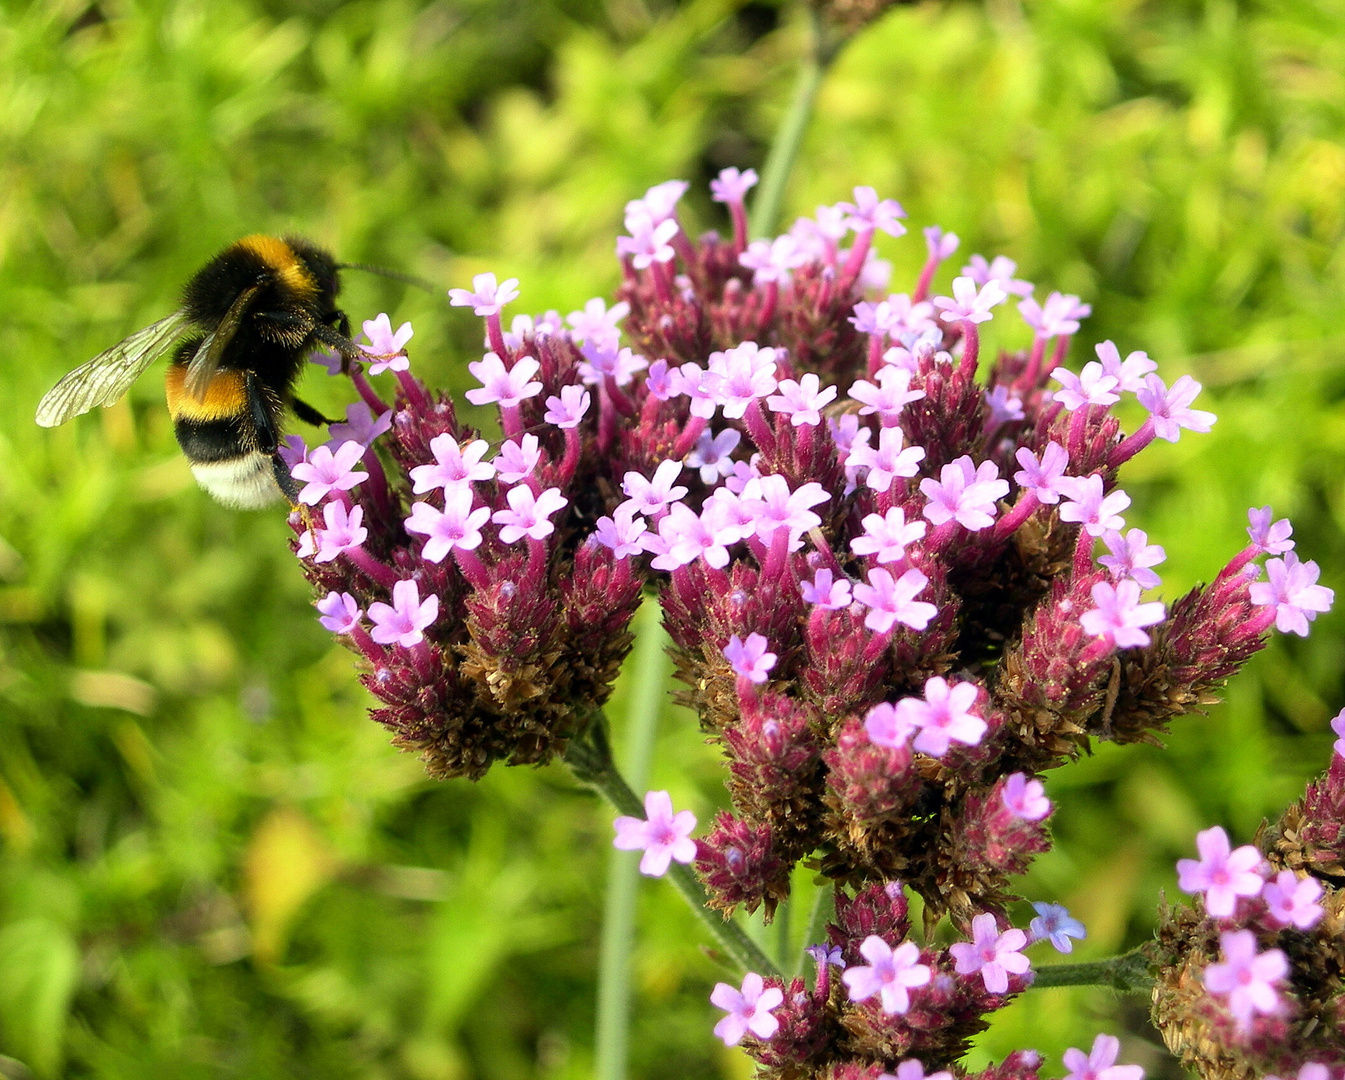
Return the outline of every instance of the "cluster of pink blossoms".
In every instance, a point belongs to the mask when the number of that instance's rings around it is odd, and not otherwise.
[[[629,621],[645,588],[658,593],[687,700],[726,755],[731,806],[698,841],[663,798],[618,829],[622,846],[644,848],[646,871],[691,859],[716,908],[772,909],[788,895],[792,866],[805,858],[836,882],[838,908],[855,912],[855,929],[832,925],[846,977],[830,980],[823,962],[813,992],[779,986],[778,1031],[758,1015],[768,984],[729,1027],[772,1076],[875,1077],[913,1058],[930,1068],[954,1064],[990,1012],[1027,984],[1024,933],[1009,926],[1010,880],[1051,844],[1041,774],[1073,759],[1095,739],[1146,741],[1201,704],[1277,629],[1302,634],[1333,598],[1268,509],[1251,511],[1250,546],[1170,609],[1146,598],[1164,551],[1127,523],[1117,470],[1154,441],[1209,430],[1214,415],[1191,407],[1200,386],[1185,375],[1168,387],[1147,355],[1103,344],[1077,374],[1064,361],[1089,305],[1056,292],[1039,302],[1010,259],[973,257],[942,295],[933,283],[959,242],[935,226],[924,230],[928,257],[911,293],[892,293],[873,238],[904,234],[902,207],[868,188],[796,222],[784,236],[748,242],[744,198],[756,176],[728,169],[712,187],[733,221],[733,238],[687,235],[677,214],[686,183],[662,183],[627,206],[618,295],[570,313],[502,318],[519,285],[485,273],[450,298],[485,319],[485,347],[468,402],[496,408],[500,437],[481,435],[458,419],[456,403],[414,378],[404,349],[412,331],[380,317],[365,324],[367,371],[349,371],[360,398],[325,447],[290,447],[311,515],[294,515],[296,553],[319,594],[321,621],[362,656],[363,682],[381,702],[372,714],[437,775],[479,777],[495,762],[540,764],[591,732],[630,642]],[[905,915],[871,915],[878,893],[897,906],[906,887],[922,895],[928,923],[947,913],[968,941],[936,954],[906,939]],[[1027,347],[982,357],[982,326],[1004,315],[1011,296],[1026,327]],[[1112,407],[1128,394],[1146,411],[1142,425],[1125,435]],[[397,380],[390,404],[366,377],[386,370]],[[1025,1057],[1001,1075],[1036,1075]],[[1049,940],[1073,937],[1054,914]]]

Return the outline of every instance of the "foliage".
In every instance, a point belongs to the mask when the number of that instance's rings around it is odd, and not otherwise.
[[[0,308],[10,387],[0,404],[0,1051],[42,1076],[583,1077],[589,1072],[598,912],[609,816],[558,771],[495,770],[483,784],[432,785],[369,724],[347,658],[317,626],[277,515],[228,513],[194,489],[151,378],[107,412],[48,433],[30,423],[36,399],[63,370],[172,307],[175,289],[213,250],[249,231],[294,229],[355,260],[383,263],[459,286],[481,269],[522,278],[524,308],[570,310],[615,284],[610,245],[625,201],[670,175],[701,181],[725,164],[756,165],[786,100],[804,25],[787,9],[704,0],[669,8],[581,0],[470,3],[36,0],[0,9]],[[1246,506],[1273,503],[1333,584],[1343,554],[1342,247],[1345,208],[1345,11],[1329,0],[1252,4],[1000,0],[896,9],[853,41],[828,76],[786,203],[797,213],[867,183],[963,237],[963,252],[1009,253],[1027,278],[1084,295],[1096,312],[1083,334],[1149,350],[1170,377],[1187,368],[1216,390],[1214,434],[1155,449],[1124,474],[1138,524],[1168,545],[1168,598],[1215,570],[1239,544]],[[1196,829],[1221,820],[1241,843],[1326,760],[1325,722],[1342,698],[1339,617],[1326,616],[1306,643],[1275,641],[1206,719],[1185,720],[1166,751],[1109,748],[1051,778],[1061,844],[1036,866],[1028,888],[1069,905],[1090,927],[1082,957],[1108,955],[1150,933],[1156,897]],[[742,1060],[712,1047],[707,990],[719,975],[671,889],[643,890],[633,1074],[648,1078],[743,1074]],[[429,379],[461,385],[480,324],[436,300],[351,272],[346,307],[357,320],[387,309],[416,323],[415,362]],[[1097,992],[1054,989],[1009,1010],[979,1044],[987,1056],[1030,1043],[1051,1054],[1129,1020]],[[651,782],[707,820],[724,799],[714,755],[669,705]],[[918,238],[888,244],[900,280],[913,277],[924,254]],[[336,391],[311,379],[316,405]],[[700,223],[723,226],[706,200]]]

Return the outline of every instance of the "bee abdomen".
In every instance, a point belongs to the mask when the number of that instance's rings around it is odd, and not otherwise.
[[[239,509],[257,509],[281,500],[282,494],[275,480],[273,461],[271,457],[258,451],[252,451],[242,456],[210,462],[191,461],[191,470],[199,485],[222,504]]]

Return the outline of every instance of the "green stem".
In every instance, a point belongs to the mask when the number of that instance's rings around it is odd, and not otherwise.
[[[607,736],[607,719],[599,711],[594,715],[587,731],[570,742],[564,757],[577,779],[595,789],[621,814],[643,818],[645,813],[642,803],[616,768]],[[690,866],[673,861],[667,876],[724,950],[741,968],[767,976],[780,977],[779,969],[736,923],[724,919],[708,908],[706,894]]]
[[[826,943],[826,925],[835,919],[835,900],[834,887],[827,881],[819,886],[815,895],[809,916],[806,932],[805,948],[812,945]],[[796,977],[802,973],[805,955],[801,950],[797,955],[793,971]]]
[[[627,1074],[629,1021],[631,995],[630,974],[636,915],[639,873],[637,863],[623,852],[612,849],[609,858],[600,948],[595,1045],[595,1080],[624,1080]],[[664,637],[659,621],[659,605],[648,600],[638,613],[626,725],[628,744],[625,756],[625,772],[636,789],[645,786],[652,757],[665,678]]]
[[[754,238],[769,238],[776,229],[785,188],[802,144],[824,74],[839,50],[841,41],[828,41],[816,12],[809,8],[810,25],[808,45],[801,61],[790,104],[779,125],[762,169],[762,178],[753,201],[750,219],[750,235]]]
[[[1149,962],[1144,949],[1140,947],[1120,956],[1108,960],[1088,963],[1052,965],[1035,969],[1033,989],[1082,985],[1103,985],[1125,994],[1148,994],[1154,981],[1149,971]]]

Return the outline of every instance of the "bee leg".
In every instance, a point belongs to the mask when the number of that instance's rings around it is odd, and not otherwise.
[[[247,371],[245,378],[245,389],[250,417],[256,433],[258,449],[270,456],[274,478],[280,491],[294,508],[299,507],[299,488],[291,474],[290,469],[279,453],[280,436],[275,423],[275,416],[277,411],[266,397],[266,392],[252,371]]]
[[[348,336],[349,327],[347,322],[343,322],[345,333],[338,329],[319,323],[313,330],[313,339],[336,350],[343,359],[343,368],[347,368],[350,362],[360,358],[363,354],[359,347]]]
[[[291,406],[297,418],[303,422],[315,426],[329,425],[340,422],[326,417],[313,407],[297,397],[291,396]]]

